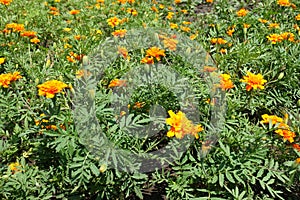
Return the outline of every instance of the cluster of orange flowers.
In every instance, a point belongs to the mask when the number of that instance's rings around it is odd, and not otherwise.
[[[0,86],[5,87],[3,88],[8,88],[11,83],[23,77],[20,74],[20,72],[13,72],[15,73],[0,74]]]
[[[71,51],[67,57],[66,55],[66,57],[68,61],[73,63],[77,61],[81,61],[84,55],[85,54],[79,54],[72,52]]]
[[[68,88],[68,85],[60,81],[56,80],[45,81],[44,83],[37,86],[38,88],[38,94],[41,96],[45,96],[47,98],[52,98],[56,95],[55,94],[62,92],[63,89]]]
[[[197,125],[195,126],[191,120],[188,120],[188,119],[184,113],[180,111],[179,112],[175,114],[172,110],[169,110],[168,113],[170,116],[171,117],[166,119],[166,124],[170,125],[171,127],[167,134],[168,137],[174,137],[174,136],[179,139],[182,139],[184,136],[189,134],[194,136],[197,140],[199,137],[198,133],[202,131],[203,131],[203,127],[201,125]]]
[[[29,31],[25,30],[24,25],[24,24],[11,23],[6,25],[4,30],[1,32],[6,33],[8,34],[12,32],[11,31],[15,32],[19,32],[21,37],[28,37],[33,39],[30,39],[30,43],[31,42],[36,44],[40,42],[40,41],[37,36],[36,33],[37,35],[37,33],[33,31]]]
[[[247,74],[247,76],[244,76],[240,81],[245,83],[247,84],[246,86],[246,90],[249,91],[253,89],[255,90],[259,88],[260,89],[264,89],[264,84],[267,82],[260,73],[258,74],[254,74],[248,71]]]
[[[249,11],[244,8],[241,8],[240,10],[236,12],[237,16],[241,17],[245,17],[248,13]]]
[[[165,54],[165,50],[163,50],[159,48],[154,46],[155,47],[152,47],[147,50],[146,51],[146,55],[141,61],[141,63],[148,64],[152,64],[154,63],[154,59],[155,57],[157,61],[160,61],[161,57],[160,59],[161,56],[166,56]]]
[[[276,130],[274,132],[283,137],[284,141],[288,141],[291,143],[293,143],[296,136],[296,134],[292,131],[290,129],[289,125],[288,125],[283,121],[287,121],[282,118],[275,115],[271,115],[266,114],[262,115],[262,119],[261,123],[266,124],[278,125]],[[296,144],[295,143],[295,146],[297,150],[297,146],[300,146]]]
[[[295,37],[293,33],[289,32],[285,32],[281,34],[271,34],[268,36],[267,37],[268,40],[271,41],[272,44],[276,44],[278,41],[278,43],[283,41],[286,40],[290,41],[291,42],[295,42],[294,36]]]
[[[211,44],[226,44],[227,42],[225,39],[221,38],[213,38],[210,40]]]
[[[116,17],[114,17],[107,19],[107,21],[108,25],[112,27],[113,28],[120,24],[122,20]]]
[[[0,3],[7,6],[13,1],[11,0],[0,0]]]

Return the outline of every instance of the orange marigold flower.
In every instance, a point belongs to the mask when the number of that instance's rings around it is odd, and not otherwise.
[[[269,21],[261,18],[260,18],[257,20],[262,23],[267,23]]]
[[[300,158],[298,158],[294,161],[298,164],[300,164]]]
[[[138,14],[137,10],[136,10],[132,8],[128,8],[127,11],[127,13],[129,13],[133,15],[133,16],[137,16]]]
[[[164,52],[166,51],[159,48],[154,46],[155,47],[152,47],[147,50],[146,49],[146,53],[148,57],[152,57],[156,58],[157,61],[160,61],[160,56],[166,56]]]
[[[180,29],[185,32],[190,32],[192,30],[188,27],[184,26],[180,26]]]
[[[75,15],[80,13],[80,10],[72,10],[68,12],[70,13],[68,14]]]
[[[5,87],[3,88],[8,88],[10,84],[11,83],[23,77],[20,74],[20,72],[15,72],[13,73],[1,74],[0,77],[0,86]]]
[[[5,58],[0,58],[0,65],[4,63],[5,62]]]
[[[289,7],[291,4],[289,1],[290,0],[278,0],[277,3],[278,5],[283,6]]]
[[[289,32],[285,32],[281,34],[280,35],[283,40],[287,40],[293,42],[295,41],[294,37],[295,37],[293,33]]]
[[[272,123],[272,125],[274,125],[278,123],[283,123],[283,118],[279,117],[275,115],[271,115],[265,114],[261,116],[263,120],[260,122],[266,124]]]
[[[213,3],[213,0],[206,0],[207,3]]]
[[[230,78],[231,78],[229,74],[221,74],[220,76],[221,80],[220,81],[220,86],[224,92],[224,90],[228,90],[234,88],[234,85]]]
[[[277,129],[279,130],[275,130],[275,132],[283,137],[284,141],[288,140],[290,143],[293,143],[294,141],[295,136],[296,138],[296,134],[293,132],[287,129]]]
[[[242,17],[246,16],[249,11],[244,8],[240,9],[240,10],[236,12],[237,16]]]
[[[124,47],[118,47],[118,53],[122,55],[124,59],[128,59],[129,61],[130,57],[128,55],[128,50]]]
[[[116,17],[114,17],[107,19],[108,26],[109,25],[113,28],[121,23],[121,20],[120,19]]]
[[[176,23],[170,23],[170,27],[171,29],[175,29],[179,27],[178,26]]]
[[[37,33],[33,31],[23,31],[23,33],[22,31],[20,35],[23,37],[36,37],[36,35]]]
[[[153,7],[152,5],[151,10],[157,13],[159,12],[157,8],[154,6]]]
[[[125,29],[120,29],[122,30],[117,30],[113,32],[112,33],[113,36],[116,37],[124,37],[126,34],[127,30]]]
[[[154,58],[152,57],[147,56],[141,59],[141,63],[146,64],[154,64]]]
[[[6,29],[13,29],[13,32],[19,32],[24,31],[25,27],[24,29],[24,24],[10,23],[12,24],[8,24],[6,25]]]
[[[180,11],[184,14],[188,14],[188,10],[184,9],[183,9]]]
[[[117,0],[119,3],[124,4],[128,1],[126,0]]]
[[[300,151],[300,145],[295,143],[292,145],[294,149],[296,149],[299,153]]]
[[[277,34],[269,34],[271,35],[267,36],[267,38],[270,42],[271,41],[272,44],[276,44],[277,42],[281,42],[283,39],[281,35]]]
[[[254,74],[248,71],[247,74],[247,76],[244,76],[243,79],[239,80],[242,82],[247,83],[246,88],[247,91],[250,91],[252,89],[256,90],[256,89],[260,88],[258,89],[264,89],[264,84],[267,82],[260,73],[258,74]]]
[[[113,87],[124,86],[126,85],[126,80],[125,80],[116,79],[112,80],[108,86],[109,88]]]
[[[296,17],[295,15],[295,19],[298,21],[300,20],[300,15],[299,13]]]
[[[13,1],[11,0],[0,0],[0,3],[7,6]]]
[[[168,137],[174,137],[174,136],[179,139],[182,139],[185,135],[189,134],[194,136],[197,140],[199,137],[198,133],[202,131],[203,131],[203,127],[201,125],[197,125],[195,126],[192,121],[188,120],[188,119],[184,113],[180,111],[176,114],[173,111],[169,110],[168,112],[170,116],[171,117],[166,119],[166,124],[170,125],[171,127],[167,134]]]
[[[227,42],[225,39],[221,38],[212,38],[210,42],[213,44],[226,44]]]
[[[35,37],[29,41],[33,43],[36,44],[40,42],[40,40],[36,37]]]
[[[252,25],[244,23],[243,26],[246,30],[247,29]]]
[[[21,164],[18,162],[13,162],[15,163],[10,163],[9,168],[11,171],[13,175],[15,173],[21,171]]]
[[[51,81],[46,81],[46,82],[37,86],[38,90],[38,94],[41,96],[45,96],[47,98],[52,98],[56,95],[55,94],[59,93],[64,89],[68,87],[68,85],[63,82],[56,80],[49,80]]]
[[[174,0],[174,3],[177,4],[181,3],[181,0]]]
[[[226,35],[232,36],[235,31],[235,27],[237,26],[234,25],[232,26],[231,26],[227,29],[226,33],[228,34]]]
[[[174,12],[168,12],[168,14],[166,18],[170,20],[171,19],[173,18]]]
[[[133,108],[140,108],[144,107],[146,103],[144,102],[135,102]]]

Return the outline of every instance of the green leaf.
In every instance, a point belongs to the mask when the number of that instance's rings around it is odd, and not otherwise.
[[[221,174],[220,172],[219,177],[219,184],[222,188],[224,185],[224,174]]]
[[[225,174],[227,179],[232,183],[235,183],[235,181],[231,174],[226,170]]]
[[[92,163],[90,164],[90,168],[94,175],[98,176],[100,173],[99,169]]]

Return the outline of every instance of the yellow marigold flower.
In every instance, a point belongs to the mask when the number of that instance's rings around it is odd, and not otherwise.
[[[269,34],[271,35],[267,36],[267,38],[270,42],[271,41],[272,44],[276,44],[277,42],[281,42],[283,39],[281,35],[277,34]]]
[[[246,16],[249,11],[244,8],[240,9],[240,10],[236,12],[237,16],[242,17]]]
[[[192,30],[188,27],[184,26],[180,26],[180,29],[185,32],[190,32]]]
[[[64,28],[63,31],[68,32],[69,32],[73,29],[69,28]]]
[[[124,37],[126,34],[127,30],[125,29],[120,29],[122,30],[117,30],[113,32],[112,33],[113,36],[116,37]]]
[[[129,13],[133,15],[133,16],[137,16],[138,14],[137,10],[136,10],[132,8],[128,8],[127,11],[127,13]]]
[[[188,21],[183,21],[182,24],[186,25],[190,25],[192,23]]]
[[[281,34],[280,35],[283,40],[287,40],[293,42],[295,41],[294,37],[295,37],[293,33],[289,32],[285,32]]]
[[[119,2],[117,3],[124,4],[128,1],[126,0],[116,0]]]
[[[114,17],[107,19],[108,26],[109,25],[113,28],[118,25],[120,24],[121,20],[120,19],[116,17]]]
[[[108,86],[109,88],[113,87],[124,86],[126,85],[126,80],[117,79],[113,79],[115,80],[112,80]]]
[[[152,5],[151,10],[157,13],[159,12],[157,8],[154,6],[153,7]]]
[[[268,27],[271,29],[272,28],[279,28],[279,24],[277,23],[270,23]]]
[[[267,82],[260,73],[258,74],[254,74],[248,71],[247,74],[247,76],[244,76],[243,79],[239,80],[242,82],[247,83],[246,88],[247,91],[250,91],[252,89],[256,90],[256,89],[260,88],[258,89],[264,89],[264,84]]]
[[[184,9],[183,9],[180,11],[184,14],[188,14],[188,10]]]
[[[0,3],[7,6],[13,1],[11,0],[0,0]]]
[[[20,35],[23,37],[36,37],[36,35],[37,33],[33,31],[23,31],[23,33],[22,31]]]
[[[225,44],[228,42],[224,39],[220,38],[212,38],[210,42],[213,44]]]
[[[5,62],[5,58],[0,58],[0,65],[4,63]]]
[[[164,50],[163,50],[155,46],[153,47],[152,47],[147,50],[146,49],[146,54],[147,56],[156,58],[157,61],[160,61],[160,56],[166,56],[164,52],[166,51]]]
[[[299,13],[296,17],[295,15],[295,19],[298,21],[300,20],[300,15]]]
[[[229,74],[221,74],[220,76],[221,80],[220,81],[220,86],[224,92],[224,90],[228,90],[234,88],[234,85],[230,78],[231,78]]]
[[[246,30],[247,29],[252,25],[244,23],[243,26]]]
[[[171,29],[175,29],[179,27],[178,26],[176,23],[170,23],[170,27]]]
[[[300,158],[298,158],[294,161],[298,164],[300,164]]]
[[[21,171],[21,164],[18,162],[13,162],[15,163],[10,163],[9,168],[11,171],[13,175],[15,173]]]
[[[221,48],[219,52],[222,54],[227,54],[227,49]]]
[[[72,10],[68,12],[70,13],[68,14],[75,15],[80,13],[80,10]]]
[[[235,31],[235,27],[237,26],[234,25],[232,26],[231,26],[227,29],[226,33],[228,34],[226,35],[232,36]]]
[[[283,6],[289,7],[291,4],[289,1],[290,0],[278,0],[277,3],[278,5]]]
[[[257,20],[262,23],[267,23],[269,21],[261,18],[260,18]]]
[[[279,117],[275,115],[271,115],[265,114],[261,116],[263,120],[260,122],[266,124],[272,123],[272,125],[274,125],[278,123],[283,123],[283,118]]]
[[[173,18],[174,12],[168,12],[168,14],[166,18],[170,20],[171,19]]]
[[[49,80],[51,81],[46,81],[46,82],[37,86],[38,90],[38,94],[41,96],[45,96],[47,98],[52,98],[56,95],[55,94],[59,93],[64,89],[68,87],[68,85],[60,81],[56,80]]]
[[[189,134],[194,136],[197,140],[199,137],[198,133],[202,131],[203,129],[204,128],[200,125],[196,125],[196,126],[189,120],[188,119],[183,112],[179,111],[176,115],[173,111],[169,110],[168,112],[170,116],[171,117],[166,119],[166,124],[170,125],[171,127],[167,134],[168,137],[174,137],[174,136],[179,139],[182,139],[185,135]]]
[[[40,40],[36,37],[34,37],[34,38],[30,40],[30,42],[36,44],[40,42]]]
[[[181,0],[174,0],[174,3],[177,4],[181,3]]]
[[[20,74],[20,72],[15,72],[13,73],[1,74],[0,77],[0,86],[5,87],[3,88],[8,88],[10,84],[11,83],[23,77]]]
[[[141,59],[141,63],[146,64],[154,64],[154,58],[152,57],[147,56]]]

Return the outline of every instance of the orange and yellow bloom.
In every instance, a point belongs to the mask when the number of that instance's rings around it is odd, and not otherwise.
[[[5,87],[3,88],[8,88],[11,83],[23,77],[20,74],[20,72],[15,72],[13,73],[1,74],[0,77],[0,86]]]
[[[248,13],[249,11],[244,8],[243,8],[238,11],[236,13],[238,17],[245,17]]]
[[[62,92],[62,90],[68,87],[68,85],[60,81],[56,80],[49,80],[51,81],[46,81],[46,82],[37,86],[38,88],[38,94],[41,96],[45,96],[47,98],[52,98],[57,94],[61,92]]]
[[[247,74],[247,76],[244,76],[240,81],[247,84],[246,86],[246,90],[249,91],[253,89],[255,90],[258,89],[264,89],[264,84],[268,81],[263,78],[262,74],[258,73],[260,74],[254,74],[248,71]]]

